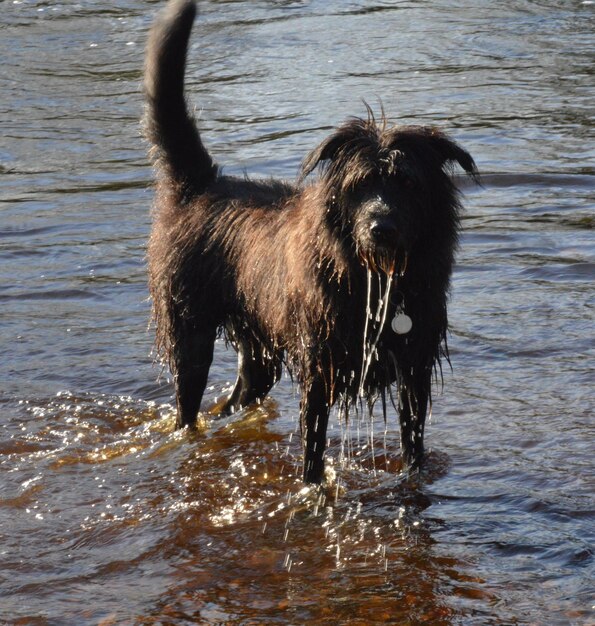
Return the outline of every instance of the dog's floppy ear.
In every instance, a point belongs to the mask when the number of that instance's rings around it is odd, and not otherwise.
[[[453,141],[444,135],[436,133],[432,133],[431,138],[432,145],[441,156],[445,164],[457,162],[475,182],[479,183],[479,174],[475,163],[470,154]]]
[[[319,163],[326,161],[332,161],[339,150],[351,137],[346,128],[339,128],[337,131],[328,137],[317,147],[306,156],[302,164],[300,178],[302,181],[316,168]]]

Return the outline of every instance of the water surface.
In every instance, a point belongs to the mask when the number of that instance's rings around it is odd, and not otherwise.
[[[150,221],[152,175],[139,129],[143,49],[152,15],[163,3],[146,1],[54,3],[29,1],[3,3],[0,27],[0,347],[0,622],[11,624],[303,624],[588,624],[594,622],[593,386],[594,172],[593,112],[594,4],[580,0],[480,2],[203,1],[190,52],[189,89],[208,145],[227,173],[295,179],[302,157],[347,116],[365,114],[363,99],[398,122],[438,124],[473,154],[483,174],[484,188],[464,184],[466,213],[451,305],[453,371],[445,370],[445,391],[437,396],[426,439],[431,451],[427,470],[419,482],[407,481],[400,473],[397,420],[332,421],[329,457],[336,479],[321,493],[301,487],[296,389],[284,378],[263,406],[222,421],[205,419],[197,433],[174,432],[171,384],[152,361],[144,254]],[[228,390],[235,377],[235,355],[219,345],[207,395],[211,403]]]

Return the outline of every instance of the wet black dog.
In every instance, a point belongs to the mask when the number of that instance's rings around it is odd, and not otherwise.
[[[368,118],[347,121],[304,159],[302,181],[319,165],[319,181],[295,186],[279,182],[260,182],[223,176],[205,148],[184,99],[184,72],[188,41],[195,14],[194,2],[179,0],[171,2],[151,32],[147,53],[145,87],[148,103],[145,124],[158,174],[156,215],[149,245],[149,271],[158,349],[170,365],[175,381],[179,427],[193,424],[197,418],[217,337],[221,332],[238,352],[239,372],[235,388],[221,410],[229,413],[263,399],[278,379],[284,362],[301,385],[301,424],[304,449],[304,480],[316,483],[322,481],[329,409],[338,402],[346,411],[364,401],[371,405],[380,397],[385,415],[388,395],[398,407],[404,463],[414,469],[422,463],[424,423],[431,397],[431,384],[441,357],[446,356],[447,294],[457,240],[460,204],[447,168],[456,163],[474,177],[476,168],[470,155],[434,127],[388,126],[368,112]]]

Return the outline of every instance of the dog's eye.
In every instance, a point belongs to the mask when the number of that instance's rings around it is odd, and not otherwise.
[[[402,174],[398,176],[397,177],[397,184],[406,189],[413,189],[415,186],[415,182],[413,178],[409,176]]]
[[[371,192],[377,190],[378,186],[377,182],[373,180],[369,177],[367,177],[359,181],[357,185],[357,191],[363,194],[367,194]]]

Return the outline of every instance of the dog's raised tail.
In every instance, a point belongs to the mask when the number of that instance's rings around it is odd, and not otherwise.
[[[196,11],[195,1],[187,0],[172,0],[158,18],[149,35],[146,55],[144,87],[147,104],[144,122],[145,132],[152,145],[151,155],[161,174],[173,188],[179,202],[186,202],[195,195],[202,193],[217,175],[217,168],[203,145],[193,117],[188,110],[184,94],[184,78],[188,43]]]

